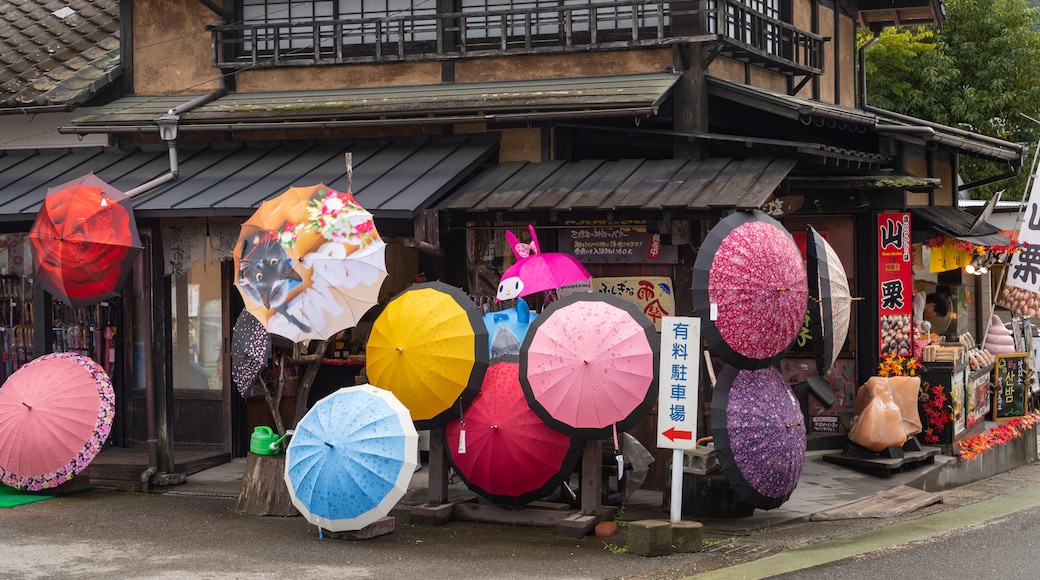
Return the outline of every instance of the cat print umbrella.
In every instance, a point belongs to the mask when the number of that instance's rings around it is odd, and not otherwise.
[[[273,199],[265,201],[243,225],[233,255],[237,286],[250,313],[254,315],[269,332],[297,342],[309,339],[327,340],[338,332],[355,326],[360,318],[377,303],[381,286],[387,275],[385,260],[386,245],[376,229],[372,215],[358,204],[352,194],[339,192],[322,184],[308,187],[293,187]]]

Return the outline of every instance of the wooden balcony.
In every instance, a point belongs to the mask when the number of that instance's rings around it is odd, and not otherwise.
[[[440,60],[520,54],[573,53],[665,46],[680,43],[708,43],[716,46],[715,52],[794,76],[821,75],[824,38],[761,13],[736,0],[713,0],[703,9],[686,9],[698,3],[633,0],[559,5],[548,7],[472,12],[427,13],[368,18],[325,20],[303,20],[211,26],[214,67],[232,69],[406,61]],[[693,23],[681,29],[673,26],[673,18]]]

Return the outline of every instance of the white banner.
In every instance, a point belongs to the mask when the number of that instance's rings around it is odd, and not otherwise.
[[[1034,292],[1040,292],[1040,182],[1037,178],[1034,167],[1033,179],[1028,203],[1024,210],[1017,240],[1019,247],[1010,260],[1005,284]]]

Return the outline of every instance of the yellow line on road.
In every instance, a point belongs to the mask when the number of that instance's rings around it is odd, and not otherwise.
[[[751,562],[691,577],[700,580],[720,579],[724,580],[747,579],[758,579],[803,569],[936,535],[955,529],[994,519],[1040,504],[1040,484],[1018,490],[1006,495],[916,519],[878,528],[861,534],[824,541],[759,559]]]

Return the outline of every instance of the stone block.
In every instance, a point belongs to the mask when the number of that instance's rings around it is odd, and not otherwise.
[[[583,538],[591,532],[599,520],[594,516],[577,514],[560,520],[556,525],[556,535],[561,537],[572,538]]]
[[[669,522],[658,520],[640,520],[629,523],[629,537],[628,541],[629,553],[649,557],[671,554],[672,550],[672,528]]]
[[[680,521],[671,523],[672,543],[672,550],[675,552],[698,552],[703,549],[704,537],[704,529],[702,523],[693,521]]]
[[[447,523],[453,519],[454,503],[428,503],[413,507],[409,513],[409,522],[414,524],[429,525],[439,525]]]
[[[396,530],[396,521],[394,517],[386,516],[358,530],[354,530],[330,532],[324,532],[327,536],[334,539],[355,540],[364,540],[392,533]]]

